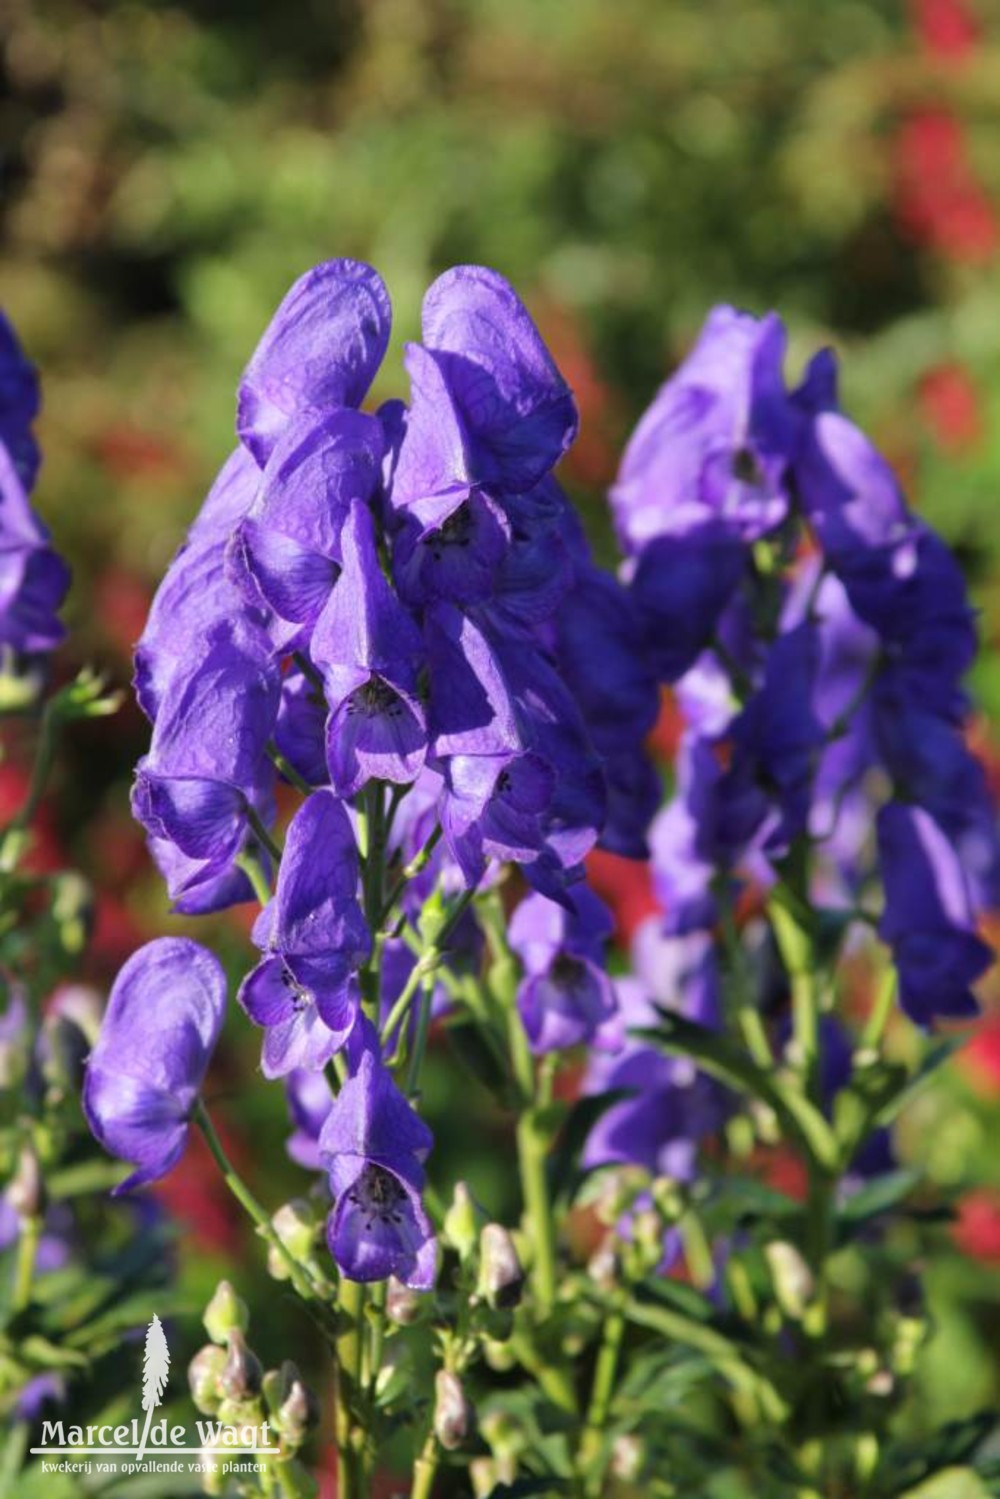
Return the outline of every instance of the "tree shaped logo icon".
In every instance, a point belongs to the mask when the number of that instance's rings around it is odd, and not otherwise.
[[[160,1404],[168,1379],[170,1357],[166,1338],[159,1318],[154,1314],[146,1332],[143,1372],[143,1383],[142,1406],[146,1413],[144,1428],[137,1456],[137,1463],[142,1460],[151,1424],[153,1412]]]

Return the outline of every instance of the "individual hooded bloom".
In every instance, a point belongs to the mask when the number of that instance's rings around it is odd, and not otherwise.
[[[280,686],[276,664],[259,656],[240,630],[219,626],[187,673],[176,669],[160,705],[148,755],[139,763],[132,801],[134,814],[153,838],[173,843],[186,858],[208,864],[214,875],[230,867],[248,837],[250,804],[259,796],[266,749],[276,718]]]
[[[39,385],[36,371],[24,354],[8,318],[0,310],[0,442],[10,456],[15,471],[26,491],[30,492],[34,485],[40,461],[40,454],[31,429],[40,407]]]
[[[521,958],[525,976],[518,989],[518,1007],[532,1051],[540,1054],[588,1043],[614,1047],[620,1040],[610,1026],[618,1008],[614,987],[604,968],[603,948],[612,931],[612,918],[601,900],[581,884],[569,893],[565,907],[534,892],[521,902],[511,919],[508,936],[511,947]]]
[[[749,544],[780,525],[788,512],[788,463],[794,452],[799,420],[784,389],[782,366],[785,343],[784,327],[774,313],[760,320],[722,305],[711,312],[692,352],[662,388],[631,437],[611,497],[617,527],[626,553],[639,554],[655,536],[688,536],[714,520]],[[702,575],[707,588],[714,585],[709,570]]]
[[[320,1134],[333,1103],[333,1095],[324,1071],[299,1068],[291,1071],[285,1078],[286,1102],[294,1133],[286,1141],[286,1150],[293,1161],[310,1171],[318,1171],[322,1169],[319,1147]]]
[[[385,286],[373,268],[346,258],[319,264],[299,278],[282,301],[256,349],[240,382],[236,430],[244,444],[263,468],[289,418],[308,408],[324,413],[335,407],[359,407],[383,359],[389,336],[392,312]]]
[[[448,850],[461,871],[467,886],[477,885],[490,858],[527,865],[539,858],[545,845],[545,816],[552,802],[555,788],[555,774],[550,764],[534,753],[487,756],[452,756],[445,765],[445,793],[442,806],[441,821]]]
[[[878,633],[884,657],[881,685],[896,697],[909,697],[915,704],[958,722],[969,706],[959,682],[975,658],[976,642],[974,619],[961,569],[943,541],[924,525],[916,523],[905,541],[884,554],[872,554],[865,565],[843,575],[853,609]]]
[[[256,921],[252,939],[265,955],[241,986],[238,998],[253,1021],[266,1029],[261,1066],[266,1077],[282,1076],[297,1068],[321,1069],[352,1032],[358,1015],[359,995],[354,972],[370,953],[371,939],[358,901],[359,861],[352,826],[344,806],[330,790],[315,791],[301,806],[289,826],[275,894]]]
[[[240,630],[262,655],[269,649],[267,631],[271,616],[262,599],[249,606],[234,584],[225,558],[228,539],[254,501],[260,481],[260,472],[244,449],[237,448],[221,469],[185,541],[172,560],[154,598],[141,639],[135,651],[135,691],[141,707],[152,722],[174,672],[190,670],[191,661],[203,650],[204,639],[221,624],[240,621]]]
[[[825,739],[825,730],[815,712],[814,697],[819,660],[819,633],[815,624],[807,621],[778,637],[769,650],[763,683],[731,727],[732,760],[718,787],[720,816],[726,842],[735,849],[746,847],[766,825],[765,850],[779,853],[807,826],[815,765]]]
[[[414,620],[395,594],[380,567],[371,512],[360,502],[353,503],[342,533],[343,568],[335,588],[314,629],[311,654],[324,679],[330,711],[327,727],[327,757],[331,783],[339,796],[351,797],[372,778],[406,784],[417,776],[428,749],[424,711],[418,697],[418,671],[422,655],[422,640]]]
[[[443,599],[466,607],[489,599],[495,591],[498,574],[510,545],[510,524],[501,505],[484,494],[474,491],[438,522],[424,525],[414,518],[407,518],[396,537],[393,550],[393,572],[403,598],[415,606]]]
[[[639,1041],[629,1040],[617,1054],[592,1057],[585,1085],[587,1094],[624,1090],[628,1095],[603,1112],[589,1134],[583,1157],[585,1166],[633,1165],[680,1180],[690,1180],[695,1173],[699,1144],[722,1125],[727,1110],[722,1090],[682,1058],[673,1058]],[[718,978],[711,938],[703,935],[662,943],[659,964],[673,975],[671,992],[659,1001],[704,1025],[717,1025],[719,1013]],[[626,978],[617,984],[622,1023],[629,1030],[656,1026],[659,1018],[648,988],[641,978]],[[662,971],[657,977],[661,995],[666,986]]]
[[[234,534],[230,547],[231,568],[246,597],[262,599],[282,619],[310,628],[325,604],[339,572],[341,532],[353,500],[369,503],[379,483],[384,452],[383,430],[375,417],[341,408],[322,417],[314,411],[304,411],[289,420],[269,456],[253,506]]]
[[[362,1052],[351,1075],[338,1094],[320,1134],[320,1153],[327,1168],[334,1205],[327,1224],[327,1244],[343,1276],[359,1282],[383,1281],[392,1275],[414,1290],[430,1290],[436,1274],[436,1246],[431,1225],[420,1199],[425,1179],[423,1163],[434,1141],[430,1132],[400,1091],[371,1046]]]
[[[470,468],[477,483],[501,494],[527,492],[550,472],[577,435],[578,418],[572,394],[552,361],[531,318],[508,282],[493,270],[476,266],[459,266],[441,275],[425,295],[422,314],[422,342],[441,372],[466,440]]]
[[[879,927],[880,936],[891,947],[898,974],[900,1001],[905,1012],[919,1025],[930,1025],[936,1016],[965,1017],[975,1014],[978,1008],[970,986],[992,963],[992,951],[976,934],[968,880],[952,845],[932,817],[921,808],[894,801],[881,808],[877,821],[879,860],[885,891],[885,906]]]
[[[143,947],[126,962],[113,986],[99,1036],[87,1064],[82,1103],[90,1128],[107,1151],[136,1167],[132,1174],[114,1192],[119,1193],[163,1177],[179,1160],[186,1146],[190,1118],[221,1028],[226,1000],[226,977],[215,955],[187,938],[159,938]]]
[[[515,632],[530,633],[554,617],[559,606],[576,579],[578,567],[589,565],[589,548],[579,532],[579,523],[571,503],[551,476],[525,495],[502,498],[500,502],[510,539],[494,578],[492,596],[478,605],[478,617],[489,624],[492,633],[501,639]]]
[[[32,510],[12,456],[0,441],[0,646],[28,656],[50,651],[63,640],[65,630],[57,615],[68,589],[70,579],[69,568],[51,545],[47,531]]]
[[[188,856],[170,839],[149,834],[148,847],[152,858],[165,882],[176,913],[188,915],[202,915],[226,909],[231,906],[255,899],[255,892],[246,874],[232,862],[215,854],[203,858]],[[273,792],[273,773],[266,763],[247,797],[248,805],[252,806],[265,827],[274,823],[276,809]],[[269,857],[265,850],[257,850],[265,870],[269,874]]]
[[[437,604],[427,612],[424,624],[424,640],[429,680],[428,726],[431,754],[437,762],[454,755],[488,756],[507,753],[521,748],[522,739],[502,663],[485,635],[471,619],[450,604]]]
[[[822,411],[805,427],[795,463],[795,477],[804,511],[829,563],[842,577],[873,555],[885,555],[908,536],[913,522],[891,467],[860,429],[837,411]]]

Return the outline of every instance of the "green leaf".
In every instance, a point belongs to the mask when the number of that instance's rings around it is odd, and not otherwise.
[[[800,1092],[757,1066],[748,1055],[724,1036],[673,1012],[660,1009],[660,1027],[633,1029],[631,1035],[668,1054],[685,1056],[693,1060],[705,1071],[742,1096],[748,1094],[770,1107],[783,1123],[788,1134],[821,1172],[838,1171],[840,1160],[839,1145],[828,1121]]]
[[[839,1223],[851,1228],[865,1223],[885,1212],[897,1207],[914,1189],[922,1180],[923,1172],[913,1169],[900,1169],[879,1176],[868,1182],[844,1202],[837,1215]]]
[[[971,1468],[950,1467],[935,1474],[933,1478],[921,1483],[916,1487],[905,1490],[900,1499],[990,1499],[990,1494],[978,1474]]]

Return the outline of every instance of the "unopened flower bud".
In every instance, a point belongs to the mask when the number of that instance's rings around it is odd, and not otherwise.
[[[40,1219],[44,1214],[46,1206],[46,1193],[40,1165],[36,1151],[30,1144],[25,1144],[20,1151],[15,1172],[7,1188],[6,1197],[10,1207],[22,1222]]]
[[[271,1219],[272,1226],[281,1241],[294,1259],[301,1262],[308,1258],[314,1247],[318,1221],[309,1202],[302,1198],[295,1198],[281,1206]]]
[[[441,1447],[448,1451],[455,1451],[468,1438],[474,1428],[475,1420],[472,1407],[457,1376],[449,1370],[439,1370],[435,1378],[435,1402],[433,1422],[434,1432]]]
[[[399,1327],[409,1326],[415,1323],[421,1314],[423,1299],[419,1294],[392,1277],[389,1281],[386,1296],[386,1313],[389,1320]]]
[[[197,1409],[204,1414],[213,1415],[217,1412],[222,1400],[222,1394],[220,1382],[227,1359],[226,1350],[214,1344],[208,1344],[201,1348],[191,1361],[188,1368],[188,1378],[192,1399]]]
[[[52,916],[59,930],[59,935],[63,948],[70,953],[79,953],[84,948],[93,916],[93,893],[89,884],[80,874],[71,871],[62,873],[56,877],[51,909]]]
[[[301,1380],[296,1380],[277,1414],[276,1424],[284,1437],[294,1445],[299,1445],[303,1439],[307,1430],[319,1422],[319,1407],[314,1395]]]
[[[766,1246],[765,1254],[770,1270],[777,1301],[787,1316],[800,1321],[815,1291],[815,1282],[812,1273],[798,1248],[787,1241],[774,1241]]]
[[[42,1072],[47,1084],[63,1093],[78,1093],[82,1085],[84,1064],[92,1046],[80,1028],[72,1020],[60,1015],[48,1015],[43,1023],[41,1041]]]
[[[614,1247],[613,1240],[609,1238],[595,1251],[588,1262],[587,1271],[590,1280],[601,1290],[612,1290],[618,1283],[621,1268],[620,1259]]]
[[[634,1484],[641,1478],[646,1456],[645,1442],[636,1433],[626,1433],[617,1437],[612,1445],[611,1470],[614,1476],[625,1483]]]
[[[476,1203],[466,1183],[458,1182],[455,1187],[452,1203],[445,1216],[442,1227],[444,1240],[456,1251],[463,1262],[470,1256],[476,1245],[480,1229],[484,1221],[484,1215]]]
[[[496,1372],[501,1373],[509,1372],[516,1364],[517,1360],[507,1340],[500,1341],[486,1336],[482,1342],[483,1355],[488,1366]]]
[[[513,1309],[520,1303],[525,1279],[524,1271],[511,1235],[501,1224],[489,1223],[482,1230],[480,1237],[479,1291],[492,1309]]]
[[[242,1333],[246,1331],[249,1323],[249,1312],[246,1304],[236,1293],[229,1281],[221,1280],[203,1314],[203,1325],[214,1343],[225,1344],[234,1329]]]
[[[244,1401],[258,1394],[261,1390],[263,1373],[260,1361],[247,1344],[243,1332],[234,1325],[228,1335],[228,1354],[220,1380],[220,1388],[224,1397],[231,1401],[238,1402]]]
[[[268,1370],[263,1376],[262,1391],[267,1408],[272,1415],[276,1414],[288,1396],[294,1384],[300,1377],[298,1367],[290,1360],[285,1360],[279,1368]]]

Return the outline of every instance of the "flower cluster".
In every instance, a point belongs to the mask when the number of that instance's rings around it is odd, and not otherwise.
[[[968,749],[963,732],[968,705],[961,681],[975,651],[974,622],[959,566],[932,529],[908,509],[891,469],[862,432],[838,410],[834,356],[819,352],[793,391],[783,381],[784,328],[775,314],[759,319],[723,306],[712,312],[691,354],[662,389],[632,437],[611,499],[633,590],[659,677],[673,687],[685,721],[674,797],[652,829],[653,864],[670,931],[677,935],[711,929],[733,879],[742,876],[766,890],[778,875],[795,883],[803,849],[813,850],[814,887],[798,895],[869,919],[863,902],[880,875],[885,901],[878,930],[893,950],[903,1009],[920,1024],[974,1010],[970,985],[990,964],[990,951],[975,933],[977,914],[998,897],[1000,846],[982,769]]]
[[[31,505],[30,499],[41,457],[31,429],[39,408],[38,380],[6,318],[0,312],[0,654],[6,659],[37,655],[52,650],[63,639],[64,630],[57,616],[69,586],[69,569],[50,544],[49,533]]]
[[[478,931],[466,901],[498,862],[517,864],[542,905],[576,920],[583,859],[598,840],[620,853],[641,854],[659,788],[642,743],[657,714],[658,686],[642,655],[640,622],[626,587],[597,567],[553,469],[577,433],[574,401],[523,305],[497,273],[461,266],[438,278],[423,300],[422,341],[405,349],[412,398],[361,411],[391,331],[388,294],[373,269],[351,261],[331,261],[302,276],[285,298],[250,361],[239,388],[236,451],[226,463],[157,593],[136,657],[136,694],[153,727],[150,749],[138,766],[132,804],[179,911],[194,915],[247,899],[277,873],[252,935],[262,957],[239,989],[240,1004],[264,1032],[263,1073],[286,1079],[299,1153],[325,1164],[335,1200],[328,1239],[343,1273],[365,1280],[395,1272],[415,1285],[427,1284],[429,1226],[418,1201],[429,1137],[389,1074],[384,1056],[422,979],[401,929],[432,940],[427,904],[444,906],[449,961],[477,951]],[[571,961],[532,970],[526,1004],[535,1045],[566,1044],[565,990],[591,1019],[569,1027],[582,1040],[613,1008],[590,936]],[[175,1155],[176,1118],[152,1126],[154,1107],[143,1076],[143,1141],[133,1140],[126,1104],[94,1062],[90,1114],[112,1147],[148,1172],[166,1170]],[[279,776],[304,794],[280,849],[273,834]],[[315,1080],[342,1053],[349,1071],[331,1104]],[[182,1061],[197,1085],[202,1064],[193,1052]]]

